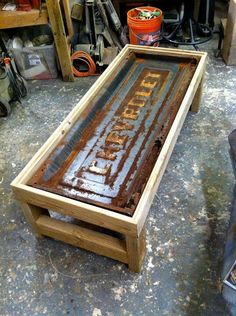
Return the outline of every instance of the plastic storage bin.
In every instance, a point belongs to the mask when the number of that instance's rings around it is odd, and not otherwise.
[[[11,48],[12,52],[14,56],[18,69],[23,77],[28,80],[31,79],[50,79],[57,78],[58,74],[56,58],[54,43],[50,45],[41,46],[35,47],[26,47],[19,49]]]

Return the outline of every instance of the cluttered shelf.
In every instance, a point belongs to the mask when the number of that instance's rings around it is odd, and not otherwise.
[[[46,6],[42,6],[42,10],[33,9],[30,11],[1,11],[1,7],[0,10],[0,29],[5,29],[9,28],[22,27],[36,25],[40,25],[47,24],[49,20],[48,19],[48,14]]]
[[[51,27],[54,37],[54,41],[57,52],[58,58],[63,79],[66,81],[73,81],[74,79],[70,57],[70,47],[68,44],[68,39],[67,30],[71,30],[71,25],[64,25],[63,17],[65,13],[66,18],[67,16],[66,8],[68,11],[68,0],[58,1],[50,0],[46,0],[46,4],[42,4],[42,8],[37,10],[37,7],[40,7],[40,1],[31,1],[33,2],[28,1],[27,8],[30,11],[26,11],[25,2],[19,7],[23,10],[11,11],[2,11],[0,6],[0,29],[8,29],[22,27],[43,25],[47,25],[50,20]],[[37,2],[37,6],[33,5]],[[45,63],[42,61],[43,65]],[[51,76],[52,78],[55,76]]]

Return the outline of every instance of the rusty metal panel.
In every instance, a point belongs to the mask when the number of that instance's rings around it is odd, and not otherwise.
[[[80,117],[78,121],[28,183],[32,186],[92,204],[104,207],[113,211],[119,212],[132,216],[165,140],[191,80],[197,65],[197,59],[176,58],[131,54],[129,58],[125,59],[122,66],[113,75],[113,79],[105,84],[103,88]]]

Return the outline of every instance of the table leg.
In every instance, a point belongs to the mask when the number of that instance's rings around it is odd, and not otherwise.
[[[48,210],[45,209],[40,207],[23,202],[20,202],[21,207],[23,212],[26,219],[30,225],[33,231],[37,237],[41,238],[43,237],[39,230],[37,224],[36,226],[36,222],[40,215],[45,214],[45,215],[49,215],[49,214]]]
[[[134,272],[140,272],[143,260],[144,260],[146,249],[146,234],[145,227],[144,227],[141,233],[138,237],[126,236],[126,244],[128,260],[128,265],[130,270]]]
[[[198,87],[196,92],[191,106],[190,111],[197,113],[199,110],[202,98],[203,87],[204,83],[204,76],[203,76]]]

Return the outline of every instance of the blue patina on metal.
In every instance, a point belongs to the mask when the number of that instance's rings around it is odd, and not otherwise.
[[[114,211],[121,212],[132,216],[144,188],[173,121],[196,68],[197,61],[193,59],[177,59],[147,56],[136,56],[132,54],[114,74],[112,80],[106,84],[56,149],[45,163],[32,178],[29,184],[53,192],[89,203],[105,207]]]

